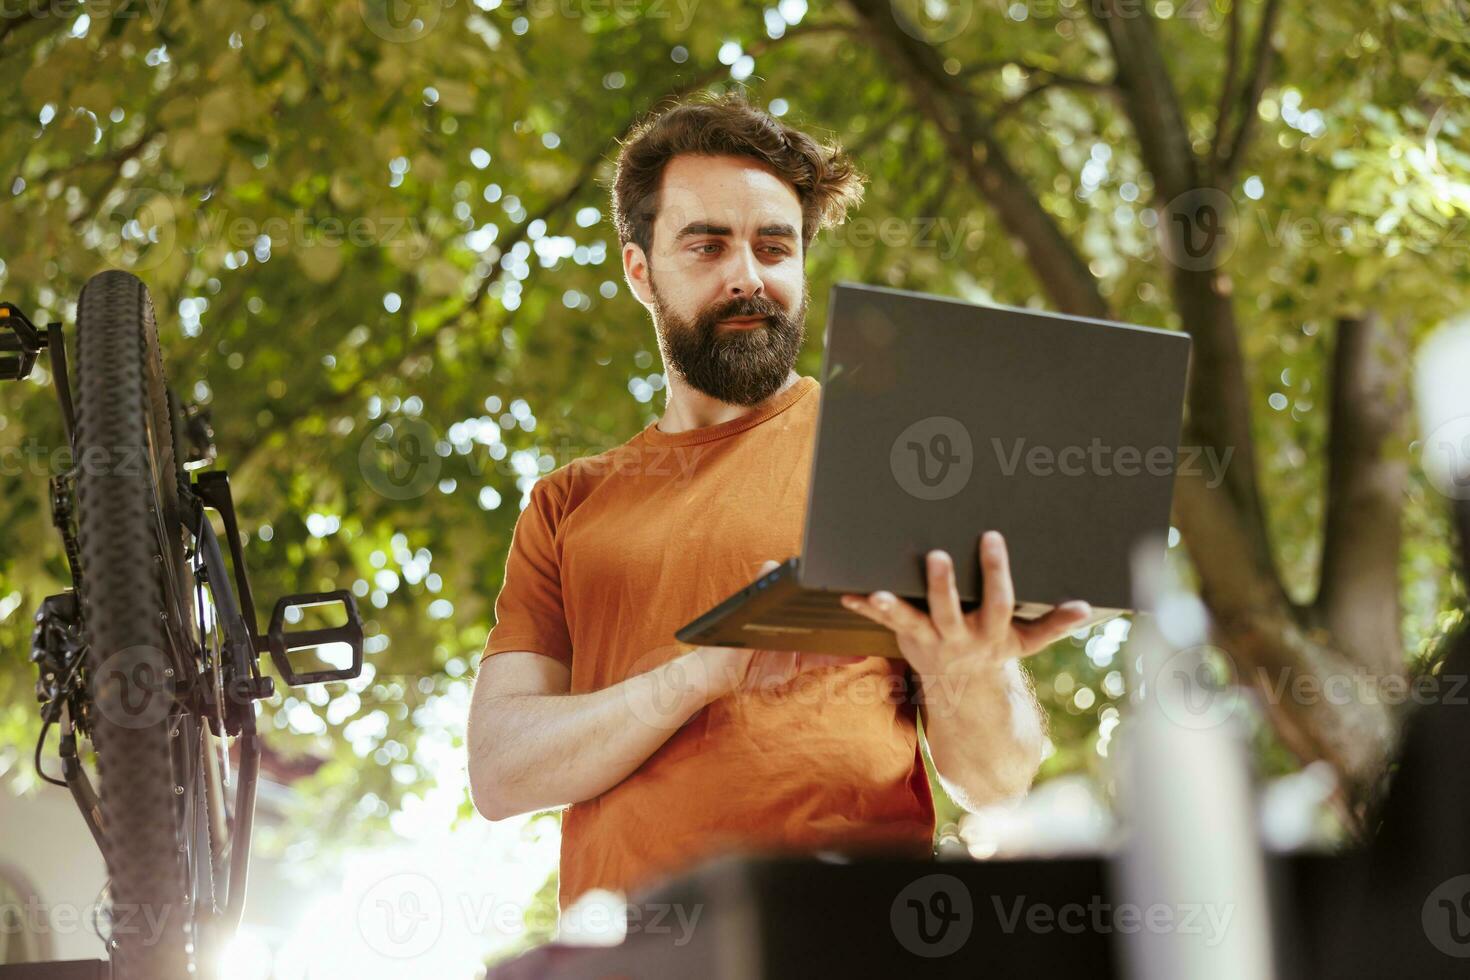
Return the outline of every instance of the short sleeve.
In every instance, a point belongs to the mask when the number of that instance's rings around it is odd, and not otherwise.
[[[506,563],[503,585],[495,604],[495,621],[482,654],[481,662],[494,654],[513,651],[528,651],[548,656],[571,667],[572,647],[566,619],[559,562],[555,545],[556,528],[561,516],[563,499],[558,490],[544,478],[533,484],[527,505],[517,519]]]

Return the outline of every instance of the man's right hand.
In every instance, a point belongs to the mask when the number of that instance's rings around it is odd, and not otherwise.
[[[702,646],[714,682],[722,693],[734,691],[766,691],[782,686],[801,674],[814,669],[859,663],[868,657],[791,651]],[[779,563],[767,560],[757,575],[763,575],[777,567]]]
[[[737,691],[768,691],[783,685],[805,672],[826,667],[859,663],[868,658],[861,656],[848,656],[805,652],[706,646],[701,648],[708,660],[712,681],[722,693]]]

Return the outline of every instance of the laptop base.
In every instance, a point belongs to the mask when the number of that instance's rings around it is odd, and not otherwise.
[[[806,588],[799,583],[799,558],[791,558],[675,632],[678,640],[695,645],[780,650],[904,659],[894,633],[887,627],[841,605],[842,592]],[[1054,607],[1041,603],[1018,603],[1015,619],[1026,621],[1038,619]],[[1077,626],[1078,630],[1121,614],[1122,610],[1094,609],[1092,617]],[[928,602],[923,597],[900,597],[926,611]],[[978,602],[961,601],[961,609],[967,613],[978,607]]]

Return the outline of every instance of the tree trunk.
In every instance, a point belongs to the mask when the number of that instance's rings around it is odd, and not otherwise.
[[[1153,175],[1164,253],[1176,257],[1169,274],[1173,304],[1194,343],[1183,439],[1228,461],[1223,484],[1210,489],[1198,475],[1181,474],[1176,485],[1174,519],[1194,564],[1219,646],[1231,656],[1240,680],[1253,686],[1284,743],[1303,761],[1327,760],[1339,773],[1350,818],[1362,816],[1361,804],[1380,783],[1394,739],[1394,711],[1376,694],[1403,671],[1397,574],[1407,463],[1392,447],[1404,441],[1409,419],[1406,380],[1393,371],[1392,337],[1372,315],[1340,320],[1334,358],[1327,515],[1319,596],[1310,607],[1293,604],[1276,567],[1257,477],[1249,382],[1224,263],[1181,261],[1202,228],[1191,202],[1202,195],[1230,205],[1220,189],[1229,186],[1245,150],[1249,123],[1275,59],[1270,35],[1280,3],[1270,0],[1262,14],[1253,65],[1242,74],[1233,52],[1221,92],[1216,146],[1202,158],[1196,154],[1148,11],[1102,0],[1092,11],[1113,52],[1118,93],[1137,138],[1140,157]],[[940,54],[895,20],[903,15],[886,0],[847,0],[847,5],[907,90],[920,113],[939,131],[953,164],[996,212],[1058,310],[1106,318],[1110,312],[1087,263],[1010,162],[979,102],[944,70]],[[1230,128],[1232,106],[1240,122]]]

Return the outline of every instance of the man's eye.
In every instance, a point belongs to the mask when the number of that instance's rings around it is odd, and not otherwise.
[[[699,254],[713,254],[724,247],[718,243],[704,243],[693,247],[694,251]],[[784,256],[790,253],[784,246],[778,245],[771,245],[763,247],[770,254],[780,256]]]

